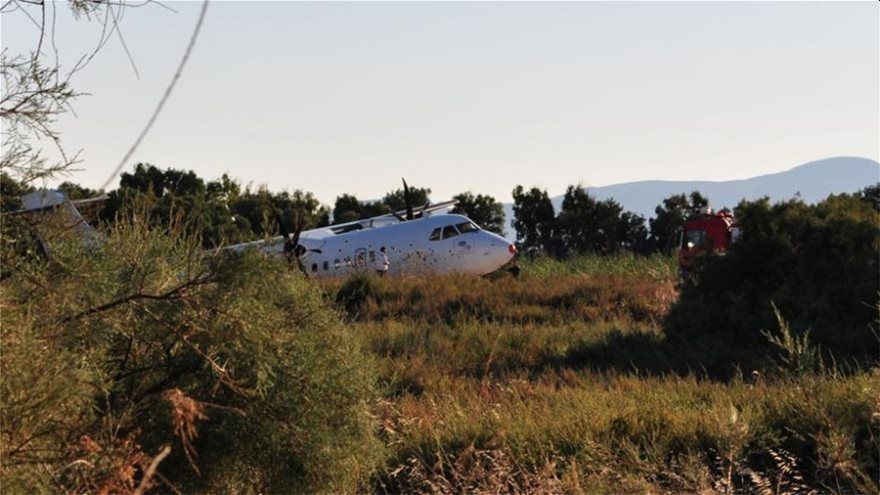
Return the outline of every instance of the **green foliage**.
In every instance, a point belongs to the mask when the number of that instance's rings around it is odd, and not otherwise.
[[[770,301],[774,301],[780,311],[789,316],[792,330],[796,335],[811,327],[811,340],[838,361],[877,362],[878,340],[869,327],[877,318],[880,241],[880,213],[869,203],[851,195],[837,195],[811,206],[796,200],[771,205],[767,200],[740,203],[735,214],[743,235],[724,256],[703,257],[693,280],[683,285],[680,298],[668,317],[667,332],[675,345],[693,350],[704,357],[703,364],[714,373],[729,373],[735,364],[747,367],[761,367],[768,357],[766,352],[754,352],[765,341],[759,329],[772,327],[776,320]]]
[[[630,253],[623,252],[615,255],[600,255],[588,253],[572,256],[564,260],[545,256],[521,261],[522,272],[524,277],[553,277],[570,274],[587,275],[597,277],[649,277],[653,280],[671,282],[676,281],[678,276],[678,267],[676,257],[660,254],[655,254],[648,256],[640,256]]]
[[[33,191],[33,187],[30,186],[17,180],[4,171],[0,173],[0,212],[8,212],[17,210],[21,208],[21,196]]]
[[[557,216],[546,192],[533,188],[527,192],[520,185],[513,190],[515,218],[513,224],[517,231],[517,237],[527,253],[534,255],[543,252],[560,258],[585,253],[614,254],[625,250],[640,254],[647,254],[652,252],[644,217],[625,210],[613,199],[599,201],[589,195],[584,187],[579,184],[569,186],[563,198],[561,210]]]
[[[404,195],[404,190],[401,188],[387,193],[382,200],[382,204],[386,206],[392,211],[400,211],[406,209],[406,201]],[[423,206],[429,203],[431,190],[430,188],[422,188],[409,186],[409,199],[413,208]]]
[[[376,286],[375,276],[366,274],[357,274],[346,280],[338,290],[336,296],[336,302],[352,317],[357,316],[358,313],[371,298],[375,298],[379,291]]]
[[[58,189],[64,193],[69,200],[74,200],[87,199],[99,196],[101,191],[94,190],[69,181],[66,181],[59,184]]]
[[[513,225],[517,234],[517,239],[522,245],[526,252],[532,254],[543,252],[550,252],[554,245],[553,241],[555,216],[554,208],[546,190],[541,190],[535,187],[526,192],[519,184],[512,192],[514,201],[513,210],[514,216]]]
[[[333,210],[333,224],[345,223],[373,217],[389,213],[390,209],[381,202],[361,202],[354,196],[347,193],[337,197]]]
[[[624,212],[622,207],[612,199],[599,201],[591,197],[581,184],[569,186],[564,196],[561,210],[556,220],[556,230],[555,239],[558,253],[579,253],[590,252],[602,254],[616,253],[626,248],[638,252],[647,252],[647,231],[644,225],[644,218],[629,212]]]
[[[777,347],[780,355],[775,359],[780,370],[797,374],[816,371],[822,369],[821,357],[817,348],[812,345],[809,338],[809,328],[800,335],[795,335],[775,304],[771,304],[778,324],[778,332],[760,331],[770,343]]]
[[[458,200],[458,204],[451,210],[451,213],[463,214],[472,220],[486,230],[502,235],[504,234],[504,214],[503,205],[491,196],[479,194],[475,195],[472,192],[468,191],[454,196],[453,199]]]
[[[875,210],[876,211],[880,212],[880,182],[867,187],[855,194],[860,199],[872,205]]]
[[[297,190],[290,192],[271,193],[264,186],[252,192],[249,188],[242,189],[238,183],[224,174],[220,179],[206,182],[192,171],[170,169],[162,170],[152,165],[138,163],[132,173],[122,173],[119,188],[109,193],[109,198],[100,214],[104,221],[114,221],[121,210],[145,202],[149,207],[150,221],[157,225],[167,225],[175,216],[183,215],[190,224],[198,226],[202,235],[202,245],[207,248],[258,239],[278,232],[277,217],[280,216],[288,231],[293,231],[298,216],[302,215],[304,229],[329,225],[329,211],[310,193]]]
[[[5,492],[132,492],[140,484],[162,492],[353,492],[369,474],[382,452],[374,437],[368,409],[373,397],[373,366],[320,293],[287,264],[252,253],[204,258],[196,236],[188,235],[177,223],[155,229],[139,216],[122,218],[108,230],[105,242],[85,248],[73,239],[54,238],[51,263],[20,260],[17,271],[2,281],[2,411],[2,477]],[[159,475],[145,479],[148,464],[156,459]],[[168,445],[171,449],[167,459],[160,455]]]
[[[678,245],[678,235],[685,222],[698,214],[701,208],[709,205],[708,199],[697,191],[692,191],[689,196],[684,194],[677,194],[663,200],[662,205],[658,205],[655,210],[655,217],[649,220],[651,239],[653,243],[660,251],[669,252],[675,249]]]

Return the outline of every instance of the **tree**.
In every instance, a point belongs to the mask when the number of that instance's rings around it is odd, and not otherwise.
[[[564,196],[561,210],[557,220],[557,240],[561,245],[559,250],[560,254],[575,252],[592,252],[604,254],[614,253],[620,249],[622,242],[618,237],[621,233],[620,216],[623,211],[622,207],[612,199],[598,201],[589,195],[583,186],[579,184],[569,186]]]
[[[472,192],[468,191],[454,196],[453,199],[458,200],[458,204],[453,208],[451,212],[465,215],[486,230],[496,233],[500,235],[504,235],[504,212],[502,203],[498,202],[491,196],[479,194],[475,196]]]
[[[682,193],[664,199],[662,205],[658,205],[655,210],[655,217],[649,220],[651,241],[660,251],[668,252],[678,247],[678,234],[686,221],[698,215],[701,208],[708,206],[709,200],[697,191],[692,191],[689,196]]]
[[[355,196],[348,194],[344,194],[337,197],[334,206],[332,216],[333,220],[333,224],[347,223],[361,219],[362,206],[360,202]]]
[[[390,212],[389,207],[384,204],[380,201],[367,201],[361,203],[361,219],[365,219],[387,214]]]
[[[876,211],[880,212],[880,182],[875,184],[867,187],[863,189],[856,194],[861,200],[871,204]]]
[[[618,227],[616,236],[619,244],[622,248],[635,253],[645,255],[650,254],[653,249],[650,240],[645,218],[642,216],[629,211],[625,211],[621,213],[618,222]]]
[[[388,207],[392,211],[400,211],[406,209],[406,202],[403,189],[397,189],[384,196],[382,203]],[[424,206],[430,202],[429,196],[431,192],[431,188],[420,188],[409,186],[409,199],[413,208]]]
[[[73,200],[86,199],[100,196],[101,191],[91,189],[69,181],[66,181],[59,184],[58,189],[64,193],[68,199]]]
[[[692,278],[682,286],[679,298],[666,319],[665,330],[673,346],[694,349],[706,359],[703,363],[711,373],[731,373],[735,363],[747,369],[758,368],[767,357],[767,341],[760,329],[775,328],[778,323],[773,306],[777,307],[789,322],[794,333],[800,335],[810,329],[810,339],[838,362],[877,363],[877,342],[875,332],[880,284],[877,274],[880,269],[880,212],[857,194],[833,195],[815,205],[807,205],[799,199],[772,204],[768,199],[741,202],[735,210],[740,237],[723,256],[701,256]]]
[[[527,192],[519,184],[513,191],[514,204],[513,208],[514,218],[513,225],[517,234],[517,239],[522,245],[526,251],[533,254],[539,252],[548,252],[553,246],[553,230],[555,222],[555,213],[554,208],[546,191],[533,187]]]
[[[4,171],[0,173],[0,212],[8,212],[17,210],[21,208],[21,196],[33,191],[33,187],[16,179]]]
[[[158,225],[168,225],[181,217],[201,232],[204,247],[212,248],[227,244],[243,242],[280,233],[279,218],[289,232],[294,231],[301,219],[303,230],[329,225],[329,209],[322,205],[312,193],[299,190],[272,193],[264,186],[253,191],[249,188],[242,189],[239,183],[225,175],[217,180],[206,182],[192,171],[179,170],[170,168],[163,170],[153,165],[138,163],[132,173],[121,174],[119,188],[111,192],[101,214],[102,220],[113,221],[121,210],[139,205],[147,208],[152,221]]]

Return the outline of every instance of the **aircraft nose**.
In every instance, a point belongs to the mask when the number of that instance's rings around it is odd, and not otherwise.
[[[517,250],[516,246],[500,236],[491,235],[487,240],[488,247],[487,254],[491,254],[493,258],[502,264],[505,263],[516,256]]]

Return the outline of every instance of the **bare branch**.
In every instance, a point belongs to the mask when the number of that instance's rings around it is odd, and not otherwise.
[[[213,277],[200,275],[162,294],[156,294],[136,293],[125,296],[101,305],[87,309],[75,314],[61,319],[59,323],[65,323],[90,315],[109,310],[129,302],[143,299],[154,300],[168,300],[177,298],[188,289],[200,285],[213,281]]]
[[[171,452],[171,447],[166,444],[152,460],[146,470],[138,486],[133,493],[135,495],[141,495],[152,486],[152,479],[156,473],[158,466]]]
[[[121,16],[121,12],[117,15],[112,15],[112,8],[109,4],[107,8],[111,15],[110,17],[113,21],[113,31],[115,31],[122,47],[131,65],[137,79],[140,80],[140,74],[137,68],[136,64],[130,51],[119,28],[118,21]]]

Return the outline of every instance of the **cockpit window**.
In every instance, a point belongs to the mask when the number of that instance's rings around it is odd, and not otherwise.
[[[430,241],[435,241],[440,240],[441,236],[441,231],[442,229],[438,227],[438,228],[434,229],[431,234],[429,238]]]
[[[457,229],[463,234],[471,232],[475,232],[480,230],[478,226],[472,222],[465,222],[456,225]]]
[[[458,231],[456,229],[453,225],[450,225],[443,228],[443,239],[447,239],[458,235]]]

